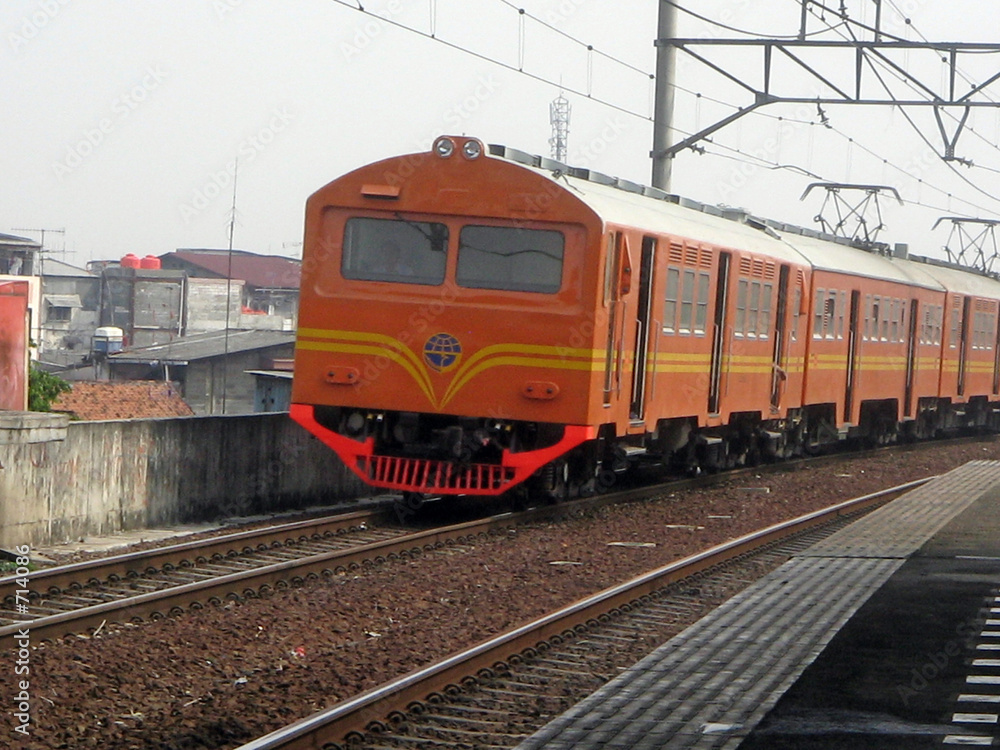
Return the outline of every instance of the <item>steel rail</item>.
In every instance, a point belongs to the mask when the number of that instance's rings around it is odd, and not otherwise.
[[[369,561],[374,563],[463,541],[530,520],[535,520],[555,510],[547,508],[540,512],[505,513],[474,521],[409,534],[341,550],[320,553],[147,593],[0,627],[0,646],[28,628],[34,639],[44,640],[99,627],[108,622],[118,622],[184,612],[184,607],[215,599],[254,596],[268,588],[284,588],[289,583],[298,584],[306,579],[335,573],[339,569],[355,569]]]
[[[362,735],[370,725],[384,723],[386,717],[404,712],[411,704],[452,689],[482,670],[488,670],[516,654],[538,649],[549,639],[571,632],[582,624],[630,606],[634,602],[671,584],[775,542],[837,519],[889,501],[936,478],[930,477],[850,500],[746,535],[664,566],[622,584],[610,588],[429,666],[412,672],[380,687],[373,689],[241,746],[238,750],[304,750],[344,744],[345,739]]]
[[[293,542],[328,533],[358,528],[363,524],[375,521],[386,515],[387,510],[356,511],[333,517],[307,520],[249,530],[145,550],[31,571],[30,576],[33,591],[43,592],[64,591],[77,584],[109,579],[113,576],[124,578],[159,569],[168,564],[178,566],[185,562],[202,558],[209,559],[217,555],[225,556],[234,551],[260,550],[262,544],[270,547],[273,541]],[[15,587],[17,576],[0,577],[0,591]]]

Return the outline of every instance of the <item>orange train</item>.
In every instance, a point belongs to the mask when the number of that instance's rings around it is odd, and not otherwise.
[[[302,285],[291,414],[372,486],[410,493],[450,495],[496,495],[520,487],[560,496],[594,491],[603,474],[642,460],[680,468],[720,468],[808,451],[852,437],[878,443],[968,428],[997,428],[1000,387],[1000,282],[986,275],[924,259],[888,256],[816,232],[759,220],[744,213],[693,203],[656,190],[464,137],[442,137],[429,152],[391,158],[358,169],[318,190],[307,203]]]

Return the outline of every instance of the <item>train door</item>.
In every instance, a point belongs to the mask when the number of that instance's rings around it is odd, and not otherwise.
[[[604,406],[611,406],[612,394],[620,394],[624,352],[625,296],[630,291],[631,271],[626,240],[621,231],[608,235],[605,274],[604,299],[608,317],[607,347],[605,361]]]
[[[711,355],[708,410],[710,414],[719,414],[721,405],[721,387],[723,359],[725,355],[725,322],[727,317],[728,287],[731,262],[731,253],[720,253],[718,271]]]
[[[850,304],[847,358],[845,400],[843,421],[847,423],[851,422],[859,356],[860,332],[860,309],[861,295],[859,290],[852,290]]]
[[[774,335],[775,336],[772,367],[772,380],[771,407],[776,410],[780,407],[781,397],[786,376],[783,362],[785,357],[788,298],[788,289],[790,269],[789,265],[781,265],[779,273],[778,295]]]
[[[962,319],[960,325],[958,374],[957,391],[957,396],[964,396],[966,379],[968,348],[969,328],[969,322],[972,299],[971,297],[965,297],[962,306]]]
[[[651,237],[643,237],[640,267],[639,292],[637,318],[636,339],[634,348],[632,394],[630,409],[630,419],[641,423],[644,419],[646,385],[652,308],[652,285],[655,262],[656,240]]]
[[[912,405],[914,386],[917,338],[918,334],[919,304],[917,299],[912,299],[910,305],[910,315],[908,329],[905,387],[904,400],[904,417],[911,417],[913,413]]]
[[[997,318],[996,325],[996,330],[994,352],[994,363],[993,386],[992,393],[995,395],[1000,394],[1000,317]]]

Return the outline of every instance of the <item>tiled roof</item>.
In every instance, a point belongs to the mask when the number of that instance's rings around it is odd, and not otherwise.
[[[158,381],[137,381],[91,382],[82,381],[72,383],[72,391],[64,393],[52,404],[52,411],[71,413],[81,420],[139,419],[165,417],[193,416],[194,412],[181,397],[177,385]]]
[[[281,256],[258,255],[244,251],[235,250],[231,253],[227,250],[195,249],[181,249],[175,252],[160,256],[165,265],[175,266],[174,260],[203,269],[217,277],[226,278],[229,274],[231,261],[232,274],[231,278],[241,280],[254,287],[264,289],[299,289],[301,274],[301,263],[297,260]]]

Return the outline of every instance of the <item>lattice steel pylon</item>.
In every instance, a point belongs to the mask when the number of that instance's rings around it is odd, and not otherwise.
[[[815,219],[826,233],[851,240],[873,250],[888,250],[888,246],[880,245],[877,240],[879,232],[885,228],[878,196],[883,192],[891,193],[902,206],[902,200],[897,190],[890,186],[867,185],[836,183],[813,183],[808,186],[801,197],[803,201],[814,188],[824,188],[827,192],[826,199]],[[857,191],[864,194],[855,204],[850,202],[841,194],[845,191]],[[825,213],[832,209],[836,214],[836,219],[829,218]]]
[[[980,219],[961,217],[940,217],[934,225],[935,230],[942,222],[952,221],[952,231],[947,243],[944,247],[950,262],[962,265],[992,274],[994,265],[1000,255],[995,229],[1000,224],[1000,220]],[[967,225],[973,225],[982,228],[979,233],[974,235],[966,229]]]
[[[565,163],[567,159],[569,128],[571,113],[571,105],[568,99],[561,93],[550,105],[550,118],[552,129],[552,135],[549,141],[552,151],[552,157],[557,161]]]
[[[746,115],[772,104],[847,105],[933,108],[943,140],[942,160],[971,164],[956,152],[973,108],[1000,109],[1000,72],[992,72],[977,63],[1000,52],[1000,43],[912,41],[883,29],[883,0],[841,0],[838,10],[815,0],[799,0],[801,17],[798,37],[754,38],[678,37],[676,18],[678,11],[693,12],[678,0],[659,0],[657,84],[654,121],[653,186],[669,190],[669,160]],[[720,82],[743,89],[745,99],[732,102],[737,111],[676,143],[671,143],[675,61],[681,55],[698,64]],[[861,6],[875,1],[875,25],[865,24]],[[968,81],[962,67],[977,68],[977,77]],[[944,114],[949,114],[957,124],[946,124]],[[943,75],[929,73],[944,65]],[[852,36],[846,39],[841,27],[846,27]]]

